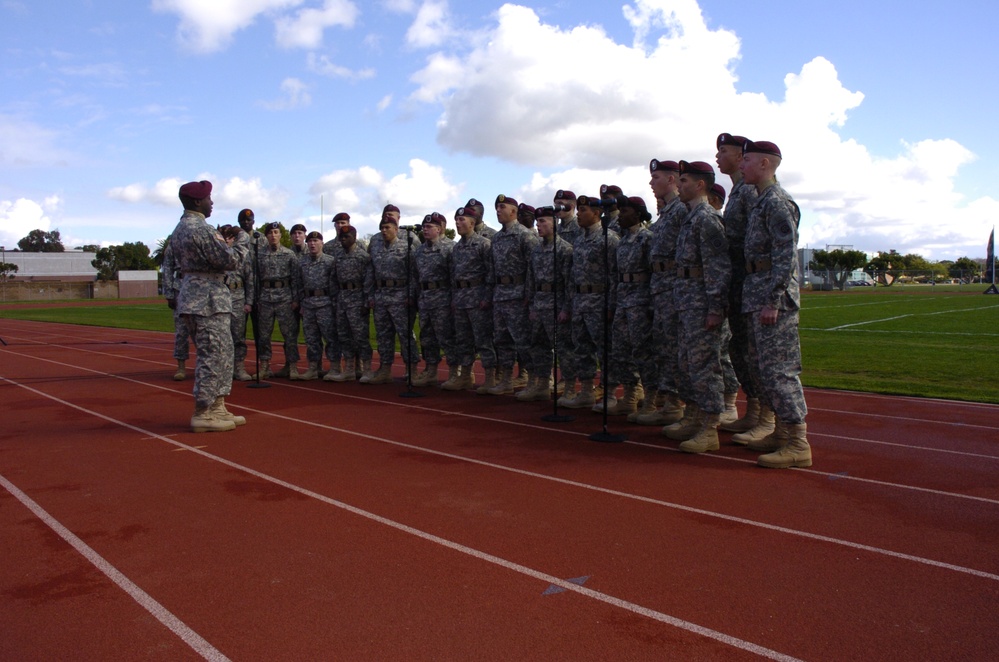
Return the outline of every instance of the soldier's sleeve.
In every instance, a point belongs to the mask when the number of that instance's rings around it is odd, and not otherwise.
[[[726,307],[729,286],[731,279],[731,264],[724,229],[720,222],[711,217],[701,224],[701,244],[700,248],[702,259],[703,276],[709,314],[723,315]]]
[[[571,312],[571,291],[572,293],[571,280],[573,253],[572,246],[566,242],[559,257],[560,261],[559,266],[560,271],[559,275],[560,279],[559,287],[562,289],[560,293],[562,310],[567,313]]]
[[[366,303],[374,300],[375,283],[374,260],[369,255],[365,265],[363,281],[364,279],[364,297]]]
[[[797,243],[797,228],[798,220],[795,214],[796,207],[784,200],[773,200],[767,214],[767,227],[771,237],[771,253],[770,288],[768,294],[768,303],[775,308],[780,308],[780,301],[787,292],[794,273],[794,262]]]
[[[606,285],[609,289],[609,304],[611,311],[616,307],[617,291],[616,283],[618,270],[617,263],[617,249],[619,242],[617,235],[609,233],[608,242],[608,252],[607,256],[608,262],[608,273]]]
[[[536,290],[535,284],[536,280],[535,271],[535,256],[533,252],[528,256],[527,271],[525,278],[525,298],[529,304],[533,302],[535,296]]]
[[[329,297],[335,302],[339,291],[339,283],[337,275],[336,263],[336,259],[331,256],[328,278],[327,287],[329,293]]]
[[[241,272],[243,277],[244,285],[244,291],[245,303],[251,305],[255,304],[256,286],[254,275],[254,264],[251,253],[244,261]]]
[[[495,275],[493,258],[491,249],[492,245],[488,239],[483,239],[481,256],[485,267],[485,271],[486,275],[485,280],[491,290],[495,287]]]
[[[177,293],[175,275],[175,263],[173,253],[173,249],[170,242],[170,237],[168,237],[166,246],[164,250],[161,268],[163,290],[163,294],[166,299],[176,299]]]
[[[291,282],[292,290],[292,297],[293,301],[300,301],[304,295],[304,288],[301,262],[293,252],[288,258],[290,265]]]

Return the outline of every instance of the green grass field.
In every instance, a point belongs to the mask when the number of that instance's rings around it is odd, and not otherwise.
[[[804,292],[800,324],[804,371],[801,377],[806,386],[986,402],[999,404],[999,296],[982,296],[983,287],[911,286],[903,288],[857,288],[844,292]],[[133,304],[91,302],[84,306],[0,309],[0,318],[20,319],[173,332],[172,314],[165,305],[145,302]]]

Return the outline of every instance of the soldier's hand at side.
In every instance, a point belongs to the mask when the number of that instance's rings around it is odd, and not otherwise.
[[[764,307],[759,314],[760,323],[765,326],[775,325],[778,318],[778,309],[771,307]]]
[[[176,299],[174,298],[168,298],[166,301],[168,306],[171,310],[175,310],[176,308]]]
[[[252,312],[252,305],[250,304],[245,304],[243,308],[244,309],[244,313],[248,314]]]
[[[536,321],[537,319],[537,312],[533,310],[532,309],[529,313],[529,320],[532,321]]]
[[[569,321],[571,316],[568,312],[562,312],[558,313],[558,318],[557,318],[560,323],[565,323]]]
[[[719,314],[714,313],[710,313],[706,315],[705,324],[705,330],[710,330],[714,329],[720,326],[724,320],[724,316]]]

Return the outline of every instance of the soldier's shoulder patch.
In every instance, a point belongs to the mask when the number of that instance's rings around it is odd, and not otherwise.
[[[793,233],[791,225],[788,221],[783,221],[778,225],[777,230],[778,235],[782,237],[786,237],[792,235]]]

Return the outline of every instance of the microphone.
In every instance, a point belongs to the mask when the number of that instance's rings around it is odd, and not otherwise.
[[[551,206],[555,213],[562,212],[571,211],[572,207],[561,204],[555,204]]]

